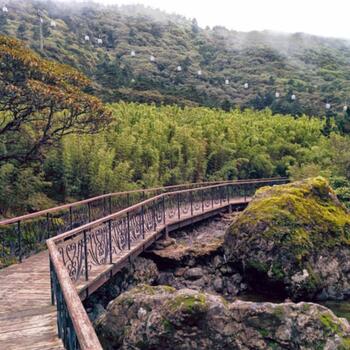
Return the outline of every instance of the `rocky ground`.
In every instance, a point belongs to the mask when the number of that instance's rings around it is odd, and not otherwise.
[[[244,283],[241,275],[233,263],[227,260],[223,247],[225,233],[230,225],[235,214],[231,215],[226,215],[196,226],[191,229],[175,233],[169,240],[158,242],[146,256],[156,262],[159,270],[159,275],[157,284],[174,286],[176,289],[185,288],[204,291],[217,292],[229,299],[231,299],[241,292],[247,289],[247,285]]]
[[[121,349],[125,350],[138,349],[160,349],[164,350],[187,349],[215,350],[228,349],[232,350],[239,349],[255,350],[262,349],[348,349],[350,342],[350,327],[347,321],[336,317],[331,311],[320,305],[309,303],[286,303],[282,304],[262,303],[256,303],[237,301],[229,303],[220,296],[188,289],[177,290],[171,287],[163,286],[153,287],[145,285],[141,285],[128,292],[124,293],[108,305],[107,312],[100,317],[96,323],[97,333],[102,342],[104,349],[108,350]]]

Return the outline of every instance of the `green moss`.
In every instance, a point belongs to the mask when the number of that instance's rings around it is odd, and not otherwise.
[[[262,188],[257,191],[255,196],[246,209],[238,217],[231,229],[232,236],[245,232],[249,234],[249,239],[254,240],[257,234],[268,240],[273,240],[276,248],[294,257],[296,264],[301,264],[314,250],[345,245],[350,246],[350,217],[345,208],[336,199],[335,193],[330,187],[327,180],[321,177],[317,177],[298,182],[284,185]],[[280,266],[272,266],[272,274],[278,279],[283,279],[284,273]],[[267,267],[251,260],[250,265],[261,271],[268,271]]]
[[[281,264],[275,263],[272,266],[271,271],[273,279],[278,280],[283,280],[285,276],[285,273]]]
[[[347,338],[342,338],[341,343],[339,349],[340,350],[350,350],[350,338],[346,337]]]
[[[267,343],[268,348],[275,350],[280,349],[280,347],[278,343],[272,340],[268,340],[268,345]]]
[[[133,305],[134,303],[134,299],[130,298],[124,298],[126,299],[122,299],[120,302],[120,303],[128,306],[129,307]]]
[[[187,313],[202,313],[207,311],[208,306],[206,302],[206,298],[204,294],[200,293],[199,293],[195,295],[189,295],[185,294],[183,295],[179,295],[172,299],[168,302],[168,306],[170,310],[175,311],[179,310],[183,311]]]
[[[283,318],[285,314],[283,306],[280,306],[278,305],[274,308],[273,313],[273,314],[277,317],[281,319]]]
[[[270,267],[266,264],[258,260],[249,260],[247,263],[247,267],[250,268],[252,268],[260,272],[268,272],[269,268]]]
[[[308,303],[303,303],[302,308],[302,309],[304,312],[308,312],[310,309],[311,305]]]
[[[152,286],[144,284],[139,284],[130,292],[135,293],[141,293],[149,295],[154,295],[160,293],[175,293],[176,291],[176,289],[170,286]]]
[[[328,312],[321,314],[319,319],[325,331],[330,334],[338,334],[338,336],[340,332],[340,328],[339,323],[338,323],[335,321],[333,315]]]
[[[264,338],[269,336],[269,331],[266,329],[260,328],[262,329],[258,329],[258,331],[261,335],[263,338],[264,336]]]
[[[173,287],[164,285],[163,287],[162,285],[163,290],[169,293],[175,293],[176,291],[177,290]]]
[[[168,332],[173,332],[174,330],[174,325],[167,319],[163,319],[162,323],[165,331]]]

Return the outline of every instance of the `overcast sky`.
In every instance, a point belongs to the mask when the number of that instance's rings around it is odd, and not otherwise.
[[[107,4],[129,4],[140,3],[164,10],[171,13],[178,13],[190,18],[196,18],[201,26],[207,26],[222,25],[228,28],[242,31],[259,30],[265,29],[286,32],[304,32],[318,35],[335,37],[350,38],[350,27],[349,23],[350,11],[350,0],[195,0],[94,0]]]

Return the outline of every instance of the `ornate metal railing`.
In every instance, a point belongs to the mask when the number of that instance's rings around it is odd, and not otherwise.
[[[98,350],[102,348],[81,302],[89,294],[89,290],[94,282],[99,286],[102,273],[105,282],[106,275],[111,276],[122,268],[133,257],[137,256],[163,232],[173,225],[187,220],[191,222],[196,217],[237,204],[246,203],[259,187],[284,183],[288,180],[279,178],[225,183],[160,194],[112,214],[47,240],[47,245],[49,250],[52,287],[52,300],[57,304],[58,333],[67,349],[91,349]]]
[[[59,234],[83,225],[119,211],[148,198],[167,192],[200,187],[222,183],[230,183],[233,181],[224,181],[222,182],[206,182],[190,184],[185,184],[172,186],[113,193],[107,194],[41,211],[13,218],[0,221],[0,259],[7,264],[19,261],[35,253],[44,248],[46,240]],[[236,184],[241,181],[235,181]]]

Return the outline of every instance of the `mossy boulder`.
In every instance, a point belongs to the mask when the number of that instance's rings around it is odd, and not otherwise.
[[[137,349],[152,350],[156,349],[171,350],[199,349],[203,350],[242,349],[253,350],[262,349],[349,349],[348,345],[350,341],[350,326],[346,320],[337,318],[331,311],[320,305],[309,303],[286,303],[282,304],[260,303],[237,301],[229,303],[219,296],[188,289],[178,290],[165,286],[153,287],[142,285],[132,290],[126,292],[110,303],[105,314],[100,317],[96,324],[97,333],[105,350],[126,350]]]
[[[327,180],[321,177],[317,177],[284,185],[263,188],[259,189],[247,208],[237,216],[226,234],[224,243],[226,255],[232,260],[240,263],[247,277],[268,288],[275,287],[295,299],[303,298],[342,299],[350,295],[350,217],[346,209],[339,201]]]

